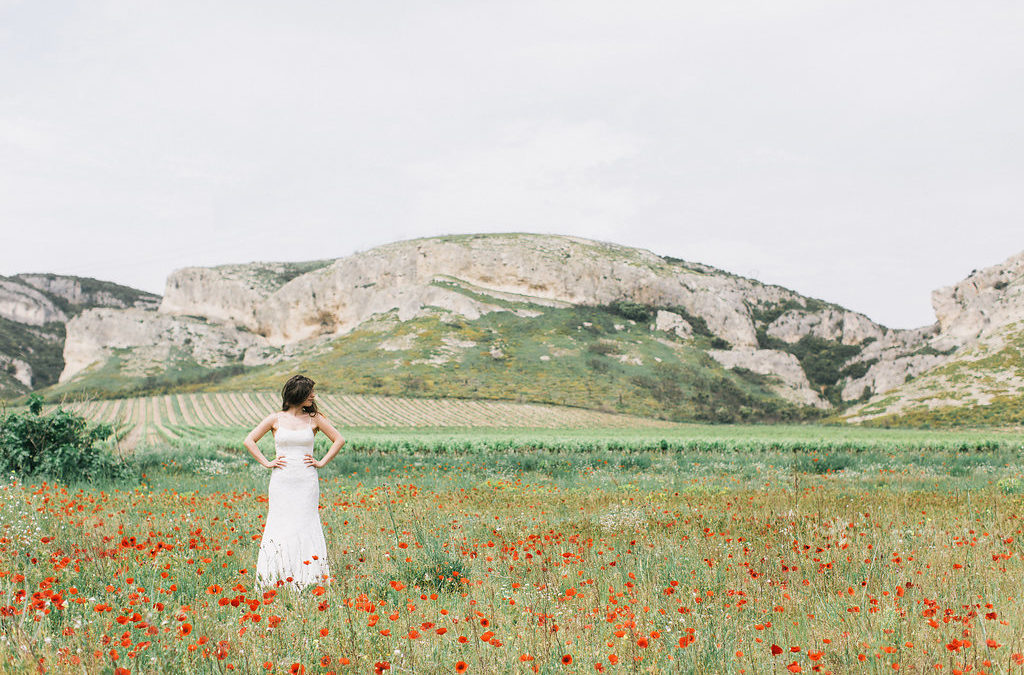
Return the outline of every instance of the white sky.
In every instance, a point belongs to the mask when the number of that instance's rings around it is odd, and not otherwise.
[[[184,0],[0,1],[0,275],[45,271],[96,277],[162,293],[165,275],[180,266],[338,257],[400,239],[448,233],[522,231],[588,236],[713,265],[847,306],[895,328],[931,324],[930,291],[1024,250],[1024,4],[1016,0],[700,0],[643,1],[474,0],[464,2]]]

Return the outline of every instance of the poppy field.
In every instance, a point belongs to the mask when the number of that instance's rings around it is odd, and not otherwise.
[[[449,437],[368,431],[357,433],[338,459],[321,472],[321,510],[333,578],[321,586],[261,588],[254,583],[255,561],[266,510],[267,472],[230,447],[239,430],[223,430],[139,452],[140,483],[72,486],[4,480],[0,489],[0,659],[3,672],[356,673],[604,673],[635,672],[724,673],[1005,673],[1024,669],[1024,522],[1024,464],[1018,435],[982,440],[897,435],[834,444],[742,438],[688,442],[685,431],[648,430],[619,441],[612,431],[562,438],[519,431]],[[520,441],[500,446],[499,435],[510,433]]]

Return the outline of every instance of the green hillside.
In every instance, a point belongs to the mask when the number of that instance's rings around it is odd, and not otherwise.
[[[31,326],[0,317],[0,353],[25,362],[32,368],[35,381],[41,386],[46,386],[57,382],[64,365],[62,352],[65,334],[64,324],[56,322],[49,323],[42,326]],[[9,362],[0,372],[0,398],[9,398],[18,396],[28,392],[29,388],[14,377],[15,367]]]
[[[243,391],[276,389],[290,374],[304,372],[337,392],[422,397],[472,398],[567,405],[674,420],[698,420],[722,422],[800,420],[818,416],[818,411],[789,404],[769,389],[770,379],[740,369],[727,371],[704,352],[718,339],[706,333],[686,342],[669,333],[651,332],[649,323],[632,320],[624,315],[642,316],[636,306],[547,308],[530,305],[529,316],[511,311],[489,313],[476,320],[448,319],[444,313],[400,323],[394,312],[362,325],[358,330],[276,364],[251,368],[237,365],[213,371],[203,369],[183,353],[144,376],[125,375],[116,356],[100,367],[82,373],[71,385],[52,388],[47,397],[72,396],[111,397],[189,391]],[[510,302],[509,310],[526,309]]]

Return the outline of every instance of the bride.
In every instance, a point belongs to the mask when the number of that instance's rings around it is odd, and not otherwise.
[[[244,442],[245,447],[262,466],[272,470],[269,486],[268,512],[257,561],[257,581],[265,586],[292,584],[298,588],[325,581],[329,575],[326,546],[319,514],[319,484],[317,471],[334,458],[346,441],[317,408],[314,391],[314,381],[300,374],[288,379],[282,390],[282,410],[269,415],[248,434]],[[313,457],[313,443],[316,432],[321,430],[333,443],[321,461]],[[275,458],[269,462],[255,444],[270,430],[275,436]]]

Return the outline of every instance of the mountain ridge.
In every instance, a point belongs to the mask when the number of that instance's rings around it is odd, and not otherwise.
[[[258,263],[175,270],[157,307],[89,308],[68,319],[64,370],[52,395],[80,392],[107,395],[123,390],[268,386],[290,368],[319,367],[365,393],[473,396],[574,404],[668,418],[731,421],[809,418],[829,414],[850,422],[899,422],[898,415],[921,408],[900,404],[902,386],[914,401],[912,383],[1003,331],[1015,334],[1014,321],[1024,319],[1020,254],[932,294],[938,321],[917,329],[890,329],[840,306],[708,266],[621,245],[575,237],[514,233],[434,237],[395,242],[343,258],[293,263]],[[584,393],[575,380],[604,381],[621,392],[617,398]],[[515,373],[553,379],[549,396]],[[453,377],[460,368],[488,374]],[[985,405],[985,396],[966,400],[968,405]],[[360,353],[362,366],[345,356]]]

